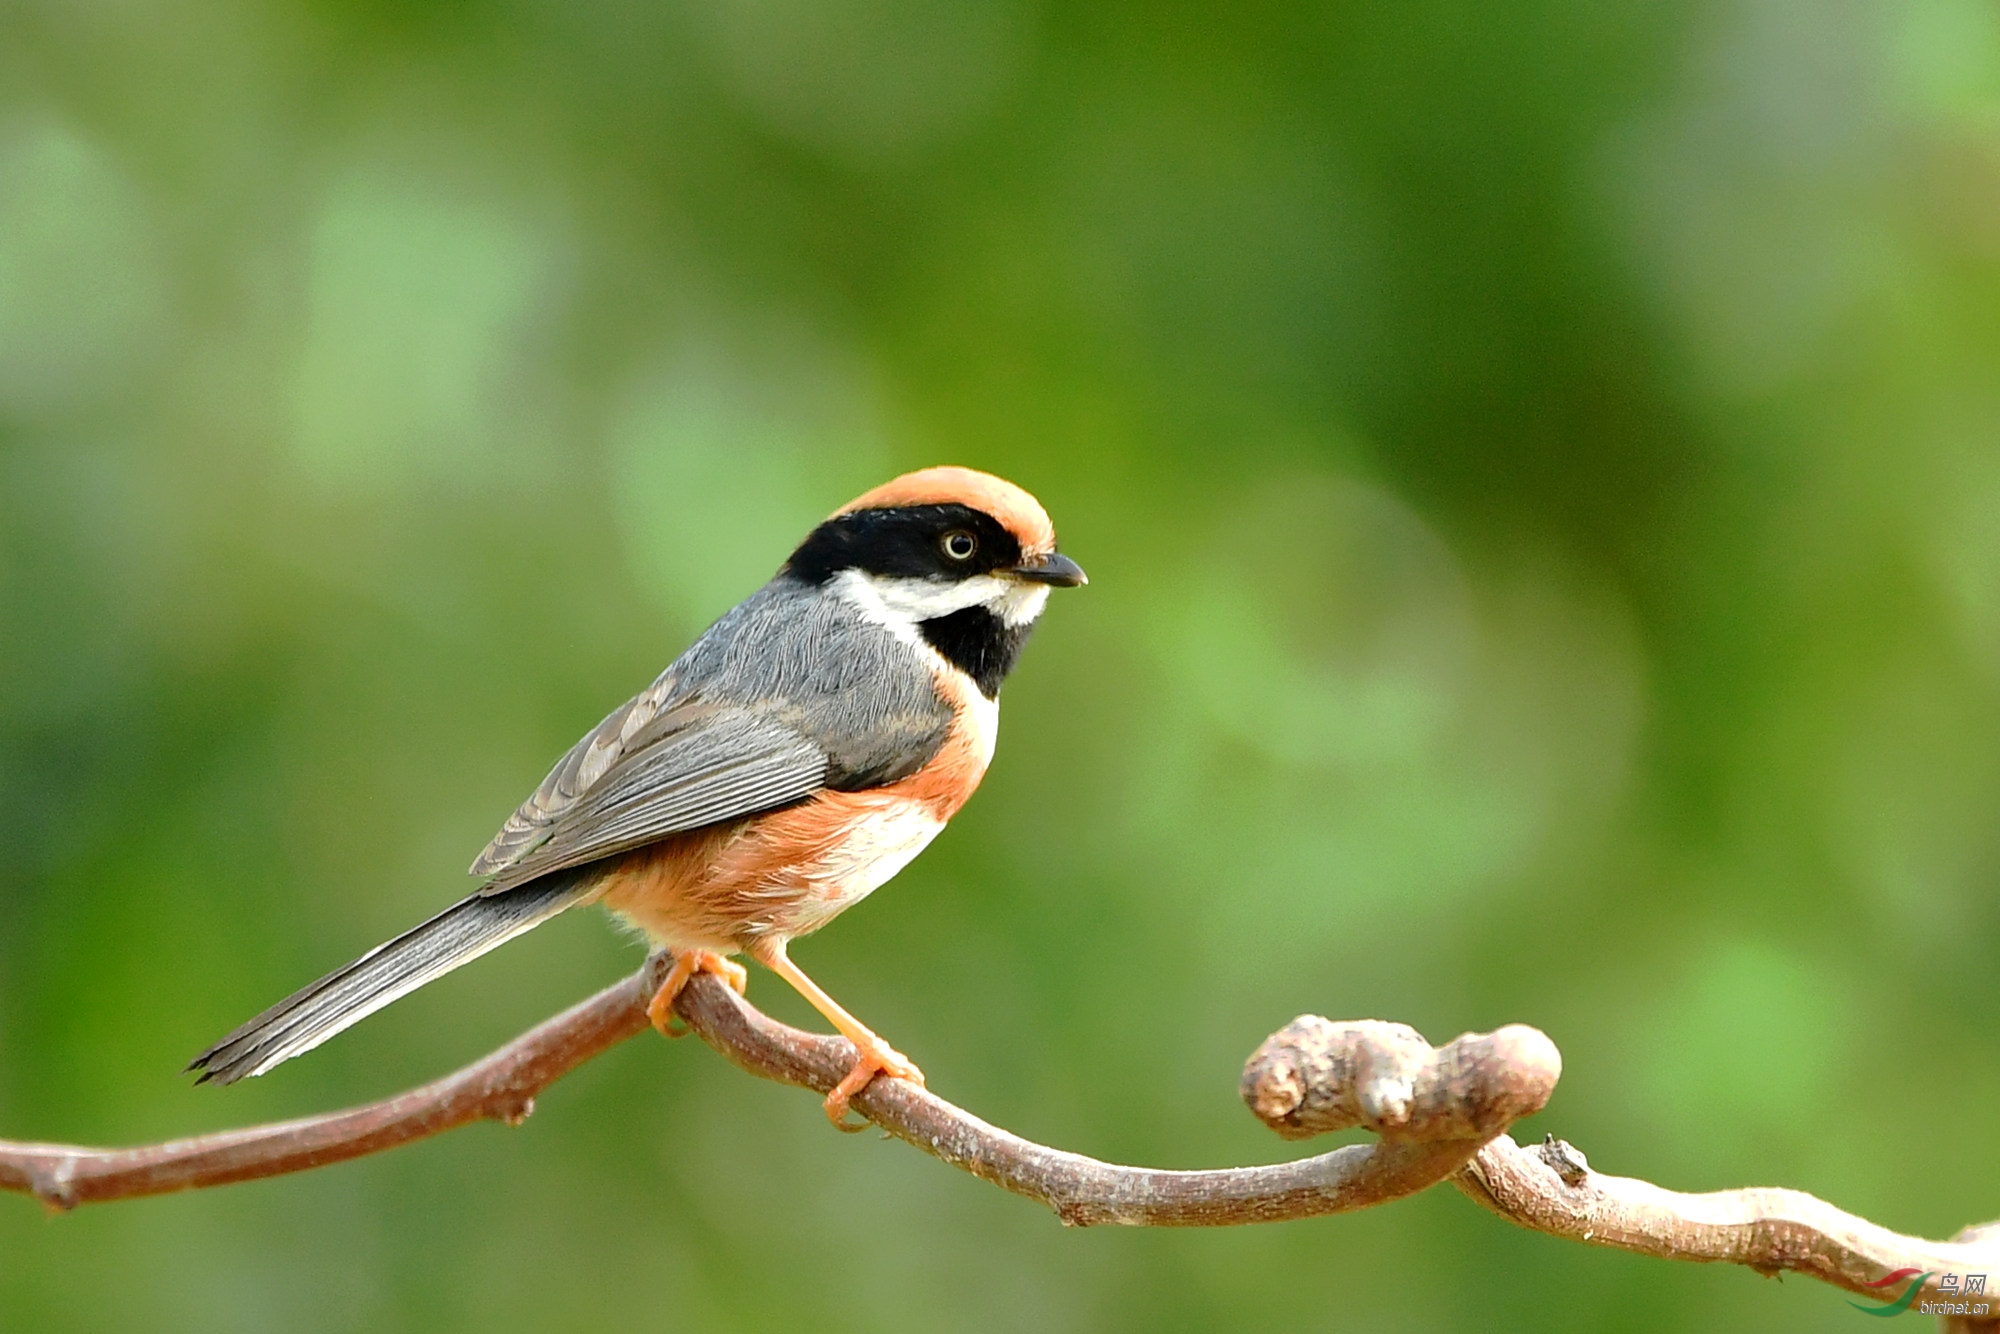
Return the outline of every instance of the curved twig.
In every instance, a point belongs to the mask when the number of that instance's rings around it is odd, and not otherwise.
[[[34,1194],[52,1209],[210,1187],[311,1169],[371,1154],[485,1119],[518,1124],[533,1112],[535,1095],[575,1067],[646,1028],[647,973],[641,972],[550,1019],[482,1059],[445,1078],[371,1104],[349,1110],[128,1149],[104,1149],[55,1144],[0,1141],[0,1188]]]
[[[1408,1026],[1370,1021],[1340,1023],[1304,1015],[1265,1041],[1246,1065],[1242,1095],[1261,1120],[1290,1139],[1364,1124],[1386,1137],[1457,1132],[1492,1137],[1453,1182],[1461,1191],[1509,1221],[1554,1236],[1676,1260],[1739,1263],[1767,1274],[1797,1272],[1886,1304],[1909,1294],[1913,1304],[1962,1301],[1969,1275],[2000,1284],[2000,1223],[1970,1229],[1946,1243],[1901,1236],[1793,1189],[1745,1189],[1694,1195],[1669,1191],[1644,1181],[1594,1173],[1581,1151],[1553,1137],[1531,1149],[1518,1146],[1502,1125],[1543,1106],[1561,1065],[1554,1045],[1537,1030],[1512,1025],[1489,1035],[1467,1035],[1436,1051]],[[1905,1278],[1884,1287],[1881,1280],[1900,1271],[1926,1275],[1913,1295]],[[1987,1291],[1979,1297],[2000,1311],[2000,1296]],[[1943,1286],[1947,1275],[1957,1275],[1956,1297]],[[1999,1321],[1962,1327],[1994,1329]]]
[[[649,1027],[644,1006],[660,980],[656,962],[449,1077],[382,1101],[341,1112],[126,1150],[0,1141],[0,1187],[32,1193],[53,1209],[213,1186],[304,1170],[370,1154],[482,1119],[518,1124],[532,1112],[536,1095],[570,1069]],[[1202,1172],[1159,1171],[1108,1164],[1020,1139],[909,1083],[878,1079],[853,1099],[852,1108],[892,1134],[968,1172],[1049,1205],[1067,1223],[1196,1226],[1297,1218],[1369,1207],[1443,1182],[1470,1161],[1481,1140],[1349,1146],[1300,1162]],[[682,992],[675,1009],[705,1041],[743,1068],[765,1077],[826,1093],[850,1069],[856,1056],[845,1039],[811,1034],[771,1020],[712,977],[701,975]]]
[[[1881,1302],[1904,1295],[1904,1286],[1875,1287],[1885,1276],[1904,1269],[1929,1274],[1916,1296],[1918,1301],[1960,1300],[1940,1290],[1946,1275],[1968,1276],[1983,1275],[1988,1288],[2000,1282],[2000,1226],[1969,1227],[1950,1243],[1907,1237],[1846,1213],[1805,1192],[1776,1188],[1748,1188],[1695,1194],[1670,1191],[1642,1180],[1592,1172],[1582,1154],[1558,1139],[1527,1149],[1505,1134],[1486,1144],[1454,1183],[1463,1193],[1514,1224],[1559,1237],[1676,1260],[1742,1264],[1767,1274],[1793,1271]],[[2000,1293],[1981,1294],[1994,1311],[2000,1311]]]
[[[1169,1171],[1121,1166],[1037,1144],[1002,1131],[914,1084],[878,1078],[853,1098],[852,1108],[883,1129],[943,1161],[1016,1193],[1041,1201],[1070,1225],[1212,1226],[1300,1218],[1366,1208],[1414,1193],[1453,1175],[1476,1154],[1482,1139],[1450,1139],[1347,1146],[1309,1159],[1269,1166],[1197,1171]],[[856,1055],[845,1039],[802,1032],[771,1020],[720,984],[685,991],[675,1009],[705,1041],[750,1073],[826,1093],[851,1069]]]
[[[1581,1154],[1559,1140],[1526,1150],[1504,1133],[1514,1121],[1543,1107],[1561,1070],[1557,1049],[1536,1030],[1513,1026],[1432,1049],[1413,1029],[1374,1021],[1340,1024],[1307,1016],[1261,1045],[1245,1068],[1242,1095],[1262,1120],[1290,1138],[1364,1124],[1382,1139],[1291,1163],[1209,1171],[1164,1171],[1115,1165],[1022,1140],[903,1080],[878,1079],[853,1099],[854,1110],[898,1138],[978,1177],[1049,1205],[1066,1224],[1209,1226],[1297,1218],[1366,1208],[1446,1181],[1511,1222],[1552,1235],[1674,1259],[1740,1263],[1767,1273],[1790,1270],[1857,1293],[1881,1296],[1880,1278],[1901,1268],[1932,1272],[1919,1296],[1937,1298],[1944,1273],[1982,1273],[2000,1283],[2000,1224],[1968,1230],[1947,1244],[1900,1236],[1795,1190],[1739,1190],[1692,1196],[1590,1171]],[[299,1171],[370,1154],[482,1119],[517,1124],[532,1112],[536,1095],[569,1070],[648,1027],[645,1006],[661,976],[657,960],[645,968],[447,1078],[375,1103],[341,1112],[126,1150],[0,1141],[0,1188],[34,1194],[53,1209],[218,1185]],[[824,1093],[851,1067],[855,1053],[842,1038],[810,1034],[769,1019],[712,976],[700,975],[680,995],[675,1010],[710,1046],[753,1074]]]

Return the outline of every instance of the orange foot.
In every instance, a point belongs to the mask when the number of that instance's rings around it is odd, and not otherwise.
[[[851,1098],[865,1087],[878,1073],[909,1080],[922,1087],[926,1081],[916,1065],[890,1046],[836,1002],[789,959],[785,938],[766,936],[749,944],[751,955],[787,981],[846,1037],[857,1051],[856,1064],[825,1099],[824,1110],[836,1128],[846,1131],[860,1131],[866,1122],[851,1124],[845,1120]]]
[[[868,1085],[878,1073],[913,1082],[921,1088],[926,1083],[923,1073],[914,1063],[864,1028],[865,1041],[856,1042],[858,1057],[852,1069],[826,1097],[823,1108],[835,1128],[851,1133],[865,1129],[867,1122],[848,1122],[849,1100]]]
[[[648,1006],[647,1013],[654,1027],[669,1039],[685,1036],[690,1029],[676,1019],[672,1010],[677,997],[694,975],[700,972],[710,972],[721,978],[740,995],[745,994],[747,986],[747,969],[715,951],[696,949],[672,953],[674,961],[668,974]]]

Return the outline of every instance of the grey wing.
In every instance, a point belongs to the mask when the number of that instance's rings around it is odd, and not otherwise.
[[[629,850],[670,835],[799,801],[826,786],[828,755],[816,744],[784,721],[737,706],[686,699],[661,708],[655,686],[612,714],[566,755],[535,793],[509,820],[471,868],[474,874],[494,876],[486,892],[499,892],[549,873]]]

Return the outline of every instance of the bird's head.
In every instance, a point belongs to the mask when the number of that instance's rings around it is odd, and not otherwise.
[[[1051,587],[1076,587],[1088,582],[1080,565],[1057,550],[1054,528],[1044,508],[1025,490],[996,476],[963,467],[944,466],[908,473],[873,489],[838,510],[810,534],[786,563],[785,572],[850,599],[898,632],[917,632],[925,623],[983,610],[1008,630],[1024,630],[1040,615]]]

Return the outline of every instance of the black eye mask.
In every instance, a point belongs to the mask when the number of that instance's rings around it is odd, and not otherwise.
[[[843,570],[854,569],[879,576],[957,580],[1015,567],[1022,559],[1019,542],[997,520],[979,510],[956,503],[856,511],[828,520],[812,532],[787,561],[785,571],[808,584],[821,585]],[[946,553],[945,540],[956,532],[971,536],[976,546],[968,559],[956,560]]]

